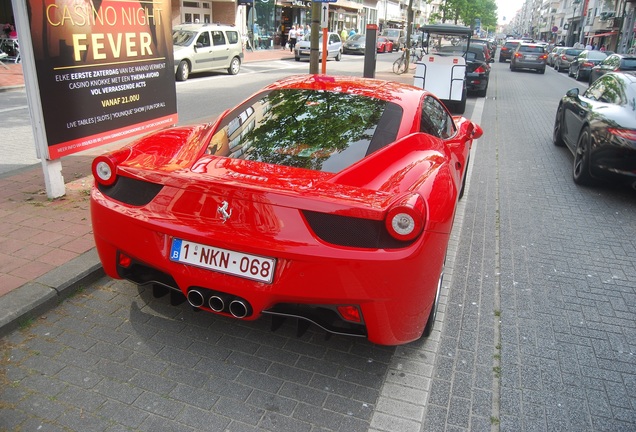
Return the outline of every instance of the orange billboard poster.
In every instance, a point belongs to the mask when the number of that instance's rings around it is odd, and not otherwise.
[[[141,133],[169,126],[177,122],[169,0],[27,0],[28,12],[34,59],[50,160]]]

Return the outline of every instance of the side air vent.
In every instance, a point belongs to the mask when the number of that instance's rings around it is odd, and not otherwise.
[[[123,203],[135,206],[142,206],[148,204],[159,193],[163,186],[158,184],[143,181],[122,176],[119,176],[114,184],[110,186],[105,186],[101,184],[97,185],[100,192],[109,197]]]

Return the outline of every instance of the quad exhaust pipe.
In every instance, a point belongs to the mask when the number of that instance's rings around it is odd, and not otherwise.
[[[241,300],[233,300],[229,306],[229,310],[232,316],[239,319],[244,318],[250,313],[250,309],[246,303]]]
[[[187,299],[190,305],[194,307],[198,308],[204,305],[205,301],[203,294],[199,291],[194,289],[189,291],[187,295]]]
[[[225,301],[222,297],[217,295],[214,295],[209,298],[208,305],[211,310],[218,313],[218,312],[222,312],[225,308]]]
[[[249,303],[245,300],[238,297],[233,297],[214,291],[196,288],[189,290],[186,297],[189,304],[196,309],[206,306],[212,311],[218,313],[228,313],[234,317],[240,319],[250,316],[252,313],[252,309]]]

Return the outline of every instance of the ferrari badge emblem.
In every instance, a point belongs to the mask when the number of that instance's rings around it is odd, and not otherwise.
[[[230,218],[232,214],[232,210],[228,211],[227,212],[229,205],[227,201],[223,201],[219,207],[217,209],[217,214],[219,214],[224,224],[229,218]]]

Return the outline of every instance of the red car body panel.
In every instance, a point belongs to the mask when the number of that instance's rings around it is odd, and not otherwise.
[[[379,53],[392,52],[393,50],[393,43],[390,39],[383,37],[379,37],[376,46],[378,54]]]
[[[472,141],[481,135],[480,127],[461,117],[455,117],[456,133],[448,141],[419,132],[421,99],[429,94],[423,90],[390,82],[344,77],[339,78],[315,76],[284,79],[266,89],[304,88],[353,93],[392,101],[402,106],[403,114],[396,141],[374,152],[343,170],[332,173],[203,154],[219,123],[170,129],[155,133],[107,156],[116,162],[117,178],[158,185],[159,191],[143,205],[130,205],[112,198],[97,183],[91,194],[91,215],[97,249],[106,273],[113,278],[127,277],[121,266],[122,255],[163,278],[161,282],[188,295],[190,289],[214,290],[246,302],[250,312],[244,319],[251,320],[285,305],[326,307],[351,304],[361,312],[361,335],[375,343],[392,345],[406,343],[421,337],[434,302]],[[383,224],[389,211],[404,194],[414,194],[424,199],[424,230],[415,240],[394,248],[372,248],[337,245],[318,236],[310,220],[311,213]],[[269,283],[169,260],[173,238],[275,260],[275,270]],[[223,202],[227,202],[232,215],[225,220],[218,217]]]

